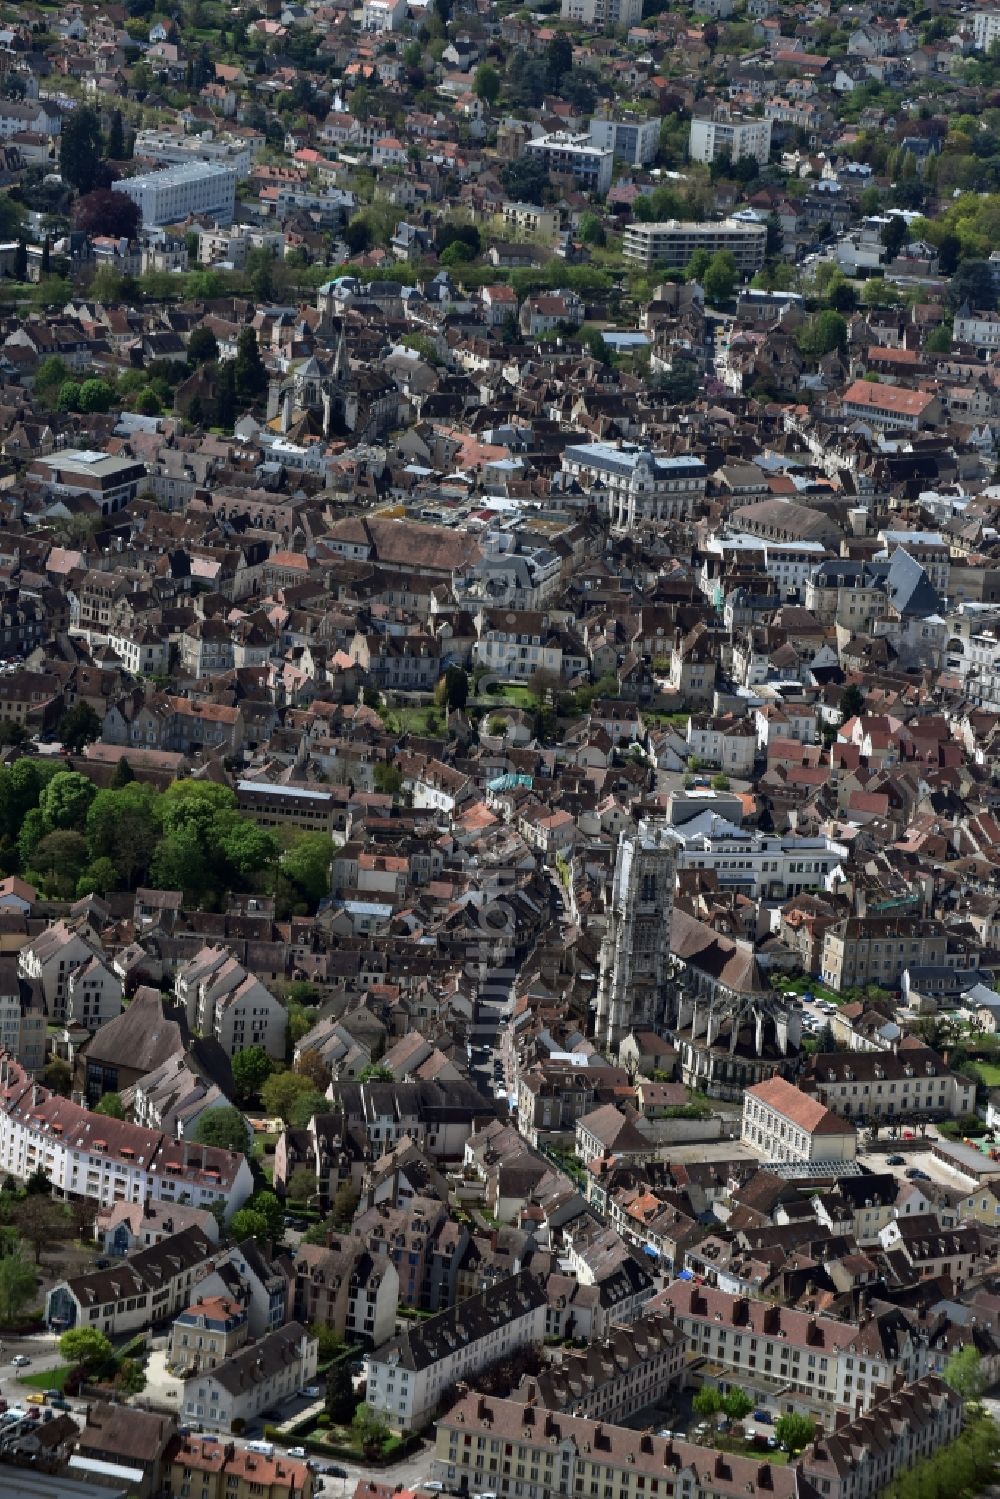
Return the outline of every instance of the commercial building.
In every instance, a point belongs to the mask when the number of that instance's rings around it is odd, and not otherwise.
[[[702,460],[694,457],[669,458],[655,454],[647,447],[630,443],[595,442],[567,447],[562,456],[562,472],[592,490],[606,491],[609,517],[613,527],[625,530],[641,520],[685,519],[705,498],[707,470]]]
[[[544,1286],[527,1271],[522,1271],[430,1319],[413,1326],[366,1357],[367,1402],[371,1411],[399,1430],[417,1430],[427,1425],[455,1383],[526,1346],[541,1345],[545,1338],[547,1298]]]
[[[597,29],[608,27],[620,27],[628,29],[639,24],[642,18],[643,0],[562,0],[560,15],[562,19]]]
[[[746,1090],[745,1095],[741,1139],[771,1161],[838,1161],[855,1159],[857,1150],[857,1133],[854,1126],[779,1075]]]
[[[677,831],[683,847],[677,851],[677,868],[714,871],[721,889],[738,890],[755,899],[785,899],[811,889],[824,889],[830,875],[847,861],[849,850],[826,835],[804,837],[768,835],[753,829],[738,829],[708,811]],[[719,763],[722,769],[738,775],[749,772],[728,761],[724,746],[715,761],[707,754],[704,763]],[[721,736],[722,746],[730,741]]]
[[[253,1192],[253,1178],[245,1157],[219,1148],[173,1141],[161,1133],[93,1113],[72,1101],[53,1094],[36,1083],[17,1062],[3,1054],[0,1058],[0,1172],[24,1181],[41,1169],[57,1192],[67,1198],[86,1198],[107,1206],[116,1201],[143,1203],[150,1199],[208,1208],[221,1203],[227,1220]]]
[[[583,190],[602,196],[606,195],[612,184],[614,165],[614,152],[609,148],[601,148],[592,144],[589,134],[557,131],[526,142],[524,153],[541,162],[549,172],[573,175]]]
[[[609,119],[595,118],[590,123],[589,134],[592,144],[600,149],[611,149],[616,159],[634,166],[646,165],[655,159],[659,147],[660,121],[656,116],[648,119],[642,118]]]
[[[710,254],[728,250],[733,256],[739,273],[747,277],[762,268],[765,259],[767,232],[766,225],[751,219],[730,218],[717,222],[704,222],[669,220],[657,223],[632,223],[625,228],[623,248],[625,258],[646,266],[685,267],[698,250],[703,250]]]
[[[134,459],[115,456],[92,450],[67,449],[33,460],[28,470],[28,479],[42,485],[52,496],[85,497],[91,498],[105,516],[115,514],[136,497],[147,476],[146,465]]]
[[[212,214],[219,223],[230,223],[234,215],[237,171],[234,166],[198,161],[178,164],[154,172],[116,181],[112,190],[122,193],[136,203],[140,210],[143,224],[147,226],[177,223],[194,214]]]
[[[692,117],[689,134],[689,154],[692,161],[710,164],[727,152],[733,162],[752,157],[762,166],[766,165],[770,155],[772,124],[771,119],[723,115],[704,118]]]

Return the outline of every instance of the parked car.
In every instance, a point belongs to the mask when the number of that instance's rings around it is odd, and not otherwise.
[[[64,1396],[58,1394],[49,1400],[50,1409],[62,1411],[71,1411],[70,1403],[66,1400]]]
[[[886,1164],[892,1166],[899,1166],[905,1164],[905,1159],[902,1155],[894,1154],[886,1157]]]
[[[931,1180],[929,1174],[920,1169],[915,1167],[911,1167],[906,1170],[904,1174],[907,1179],[912,1180]]]
[[[27,1395],[26,1399],[26,1403],[33,1405],[44,1405],[46,1401],[46,1395],[40,1391],[35,1391]]]
[[[316,1385],[310,1385],[300,1389],[299,1395],[308,1398],[317,1398],[322,1395],[322,1391],[320,1387]]]
[[[307,1452],[305,1448],[301,1446],[297,1446],[288,1449],[288,1456],[295,1458],[305,1459],[307,1456]]]
[[[11,1362],[14,1367],[24,1367],[30,1365],[31,1361],[30,1357],[24,1354],[17,1354],[12,1358]]]
[[[762,1409],[758,1409],[753,1412],[753,1419],[765,1424],[772,1424],[772,1417],[769,1411]]]

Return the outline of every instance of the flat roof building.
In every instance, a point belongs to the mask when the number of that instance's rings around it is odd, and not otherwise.
[[[753,274],[762,267],[765,258],[767,231],[765,224],[749,218],[729,218],[718,222],[701,222],[670,220],[657,223],[638,222],[627,226],[624,234],[623,253],[626,259],[650,267],[660,264],[670,267],[686,267],[697,251],[704,250],[710,254],[725,250],[731,252],[741,275]]]
[[[541,161],[550,172],[571,174],[585,190],[604,196],[609,190],[612,183],[615,154],[611,147],[601,147],[593,144],[589,134],[558,131],[528,141],[525,146],[525,154]]]
[[[209,162],[194,161],[114,182],[113,190],[124,194],[139,206],[144,225],[159,225],[179,222],[192,214],[212,214],[219,223],[230,223],[234,215],[237,172],[236,167]]]

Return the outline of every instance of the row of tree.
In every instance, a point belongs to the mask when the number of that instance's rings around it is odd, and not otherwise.
[[[18,873],[60,897],[133,888],[144,879],[159,889],[180,889],[192,904],[214,904],[229,890],[267,889],[276,895],[284,912],[310,912],[328,892],[332,845],[327,835],[306,832],[283,841],[240,813],[232,789],[202,781],[179,780],[163,791],[131,779],[127,759],[120,762],[111,788],[99,790],[85,775],[63,769],[60,763],[25,756],[8,768],[0,768],[0,865],[6,873]]]

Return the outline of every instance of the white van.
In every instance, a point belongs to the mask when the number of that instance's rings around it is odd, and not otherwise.
[[[262,1455],[269,1458],[273,1457],[274,1451],[274,1444],[270,1442],[258,1440],[256,1441],[250,1441],[246,1443],[246,1450],[252,1452]]]

